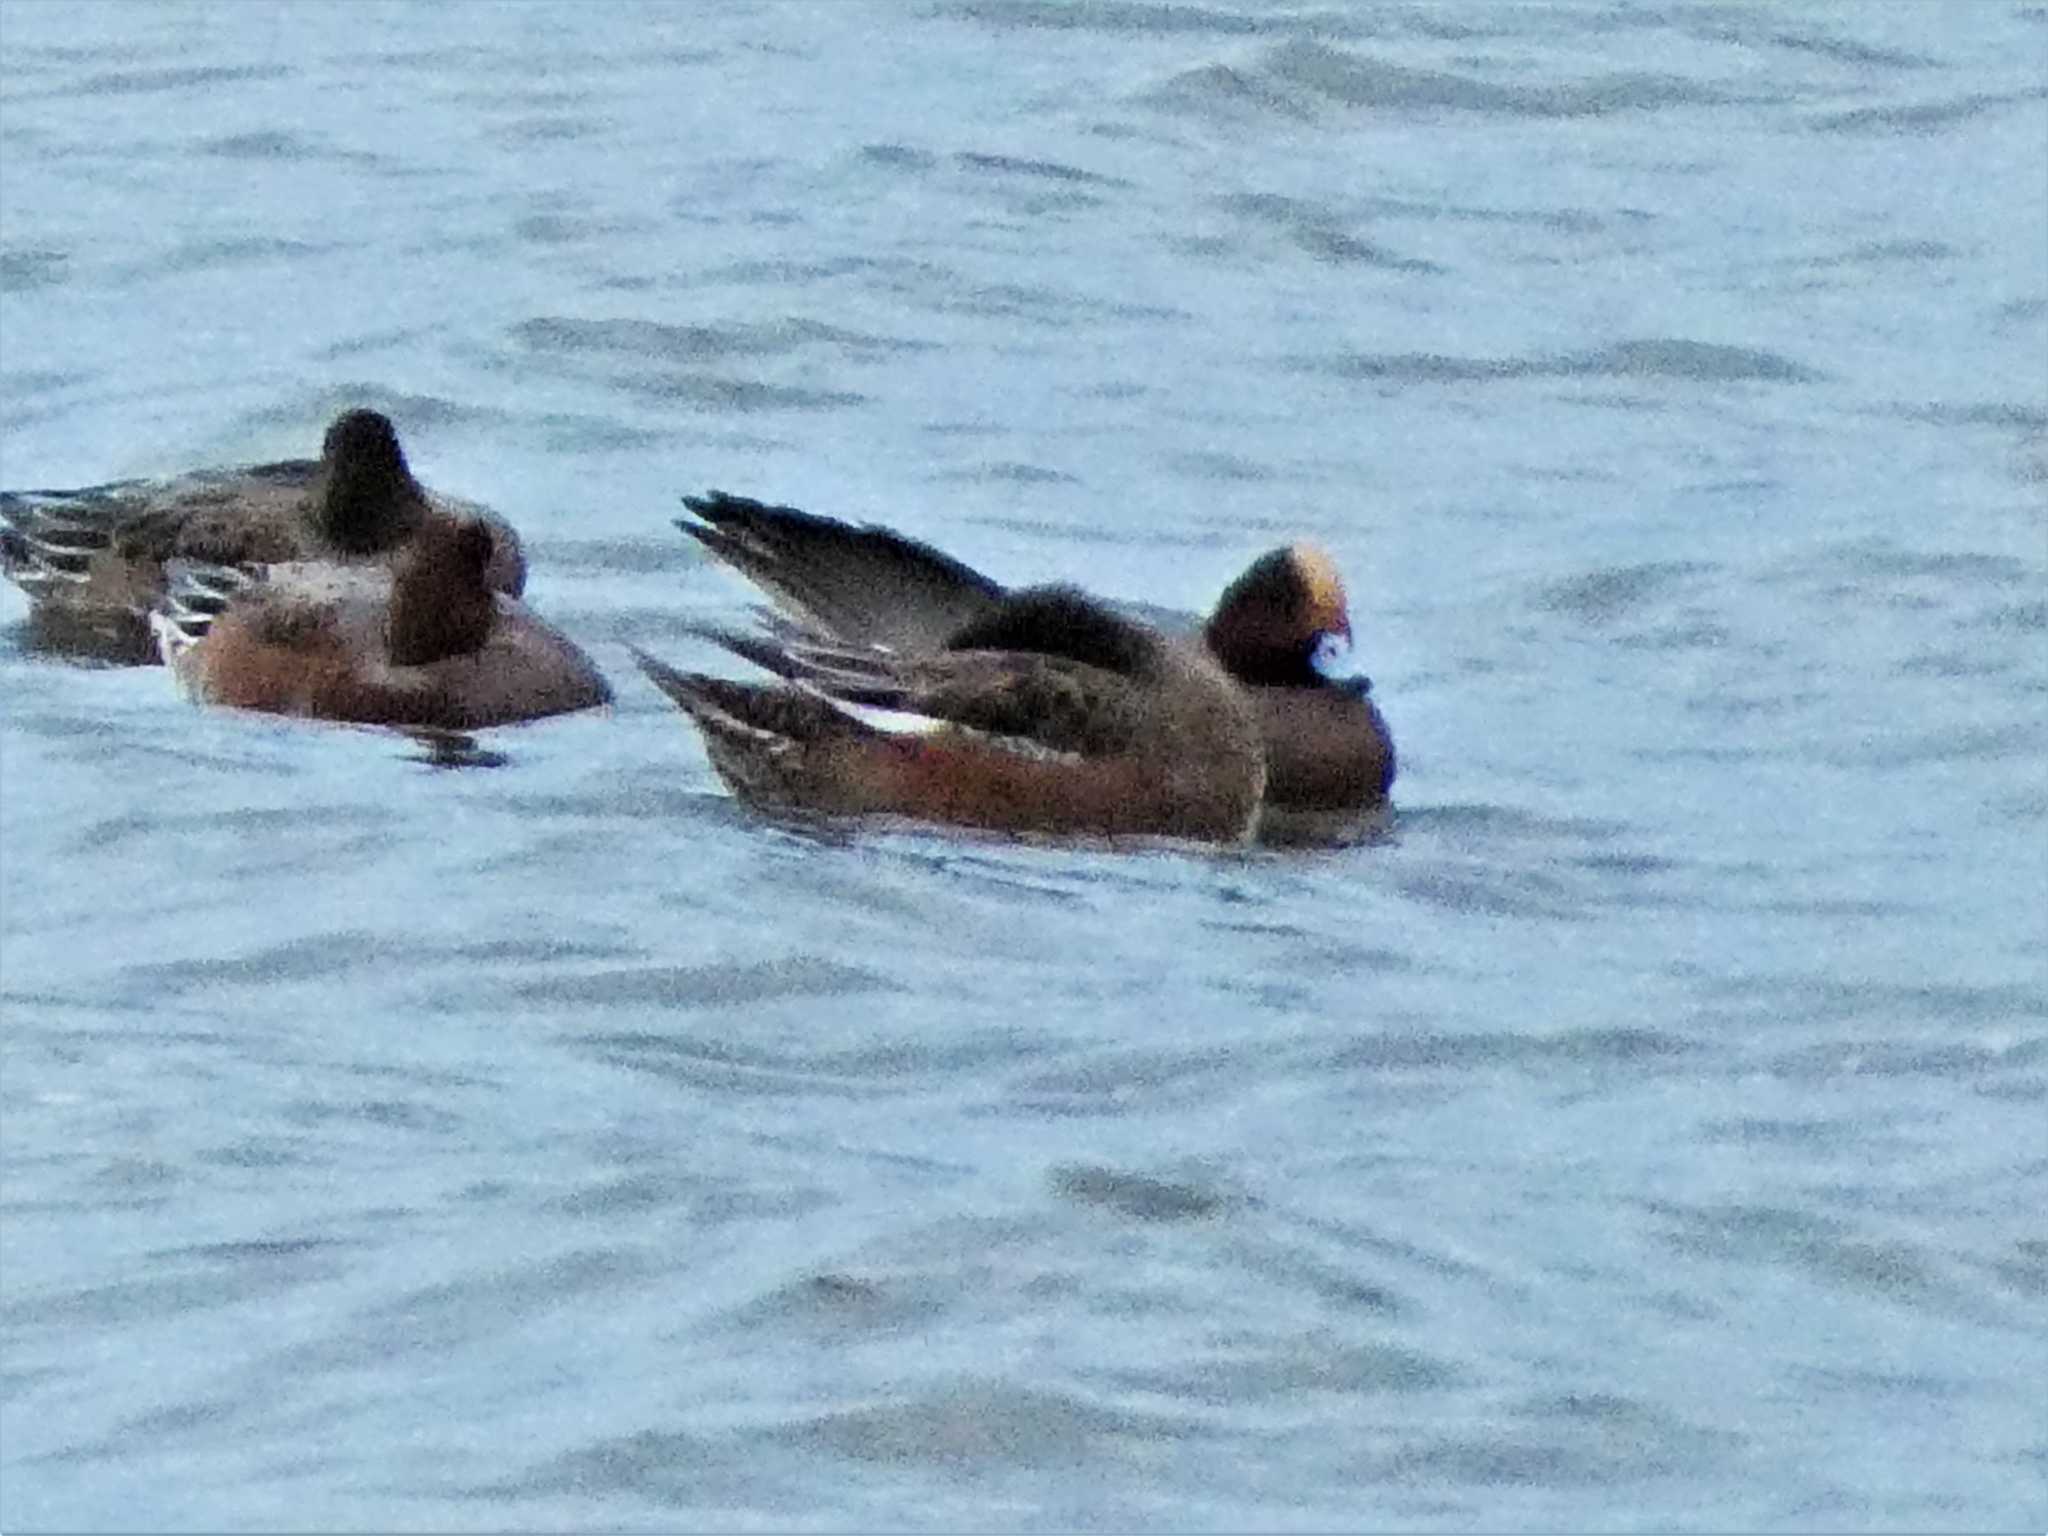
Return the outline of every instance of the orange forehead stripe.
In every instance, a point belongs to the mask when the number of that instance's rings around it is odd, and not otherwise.
[[[1331,557],[1317,545],[1302,543],[1293,546],[1291,553],[1308,601],[1308,617],[1311,628],[1350,635],[1351,631],[1347,596],[1344,584]]]

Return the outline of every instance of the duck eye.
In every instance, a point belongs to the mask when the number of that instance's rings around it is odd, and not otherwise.
[[[1334,680],[1341,675],[1341,669],[1350,656],[1352,648],[1351,642],[1341,634],[1324,630],[1317,635],[1310,650],[1309,663],[1312,670],[1321,677]]]

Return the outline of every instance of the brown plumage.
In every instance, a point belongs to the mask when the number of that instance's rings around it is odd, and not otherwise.
[[[1245,687],[1261,733],[1267,769],[1262,835],[1283,839],[1322,835],[1385,803],[1397,768],[1392,737],[1362,678],[1332,679],[1317,668],[1318,652],[1328,637],[1349,642],[1352,628],[1343,584],[1330,559],[1312,546],[1295,544],[1265,553],[1226,589],[1200,633],[1208,652]],[[1001,584],[925,543],[876,525],[860,526],[720,492],[684,500],[696,518],[677,525],[769,594],[782,613],[768,616],[768,636],[715,635],[746,658],[785,674],[790,648],[827,637],[850,647],[881,647],[905,656],[943,649],[963,627],[994,610],[1010,595]]]
[[[610,689],[582,651],[516,600],[488,586],[493,536],[481,523],[433,518],[424,523],[397,565],[300,562],[238,571],[179,561],[170,566],[171,584],[152,619],[165,658],[189,693],[202,702],[296,716],[371,724],[470,730],[591,707],[609,701]]]
[[[387,651],[392,666],[420,666],[482,649],[498,616],[487,577],[493,547],[489,530],[473,520],[454,524],[438,524],[420,532],[393,583],[388,622]]]
[[[230,565],[323,561],[390,564],[426,527],[466,521],[482,525],[489,540],[488,582],[515,597],[524,589],[525,560],[518,536],[501,518],[479,507],[430,493],[412,476],[390,420],[373,410],[345,411],[327,428],[320,460],[295,460],[228,470],[205,470],[163,481],[127,481],[77,490],[0,493],[0,569],[30,596],[36,633],[53,648],[125,663],[156,660],[147,617],[164,590],[166,566],[178,560]]]
[[[765,810],[832,815],[895,815],[999,831],[1108,836],[1151,835],[1234,842],[1250,835],[1265,775],[1256,724],[1243,694],[1211,660],[1064,588],[1013,593],[956,633],[947,646],[907,656],[869,647],[791,646],[778,657],[789,684],[747,684],[682,672],[640,653],[642,669],[698,724],[714,766],[738,795]],[[880,729],[853,712],[865,705],[927,722],[911,735]]]

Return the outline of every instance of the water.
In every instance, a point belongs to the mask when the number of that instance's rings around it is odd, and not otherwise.
[[[491,735],[504,766],[448,770],[385,735],[199,712],[156,671],[96,671],[30,653],[17,594],[0,594],[0,1342],[0,1527],[29,1528],[2034,1528],[2048,1521],[2048,506],[2048,11],[2039,6],[1264,8],[1042,5],[90,7],[0,6],[0,484],[35,487],[309,452],[340,405],[389,409],[427,482],[499,506],[528,536],[534,598],[614,675],[616,711]],[[1314,536],[1349,574],[1362,654],[1403,750],[1391,841],[1310,855],[1062,849],[895,832],[812,838],[739,810],[623,647],[706,664],[685,623],[742,619],[750,595],[667,527],[681,494],[712,485],[898,525],[994,572],[1199,609],[1259,549]]]

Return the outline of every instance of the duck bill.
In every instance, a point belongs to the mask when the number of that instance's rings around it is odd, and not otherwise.
[[[1348,625],[1342,630],[1327,630],[1320,633],[1311,649],[1310,665],[1315,675],[1331,686],[1363,696],[1371,691],[1371,679],[1364,674],[1346,670],[1352,655],[1352,643]]]

